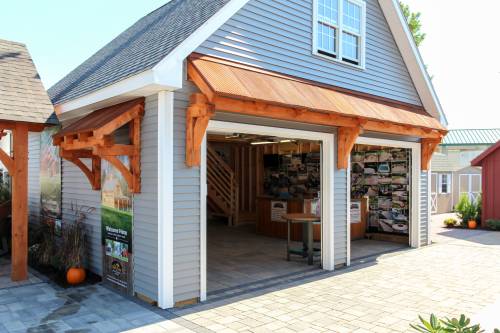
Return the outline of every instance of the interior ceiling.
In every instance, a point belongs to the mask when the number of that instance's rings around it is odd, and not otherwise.
[[[252,134],[236,133],[222,133],[212,134],[208,133],[207,136],[208,141],[229,142],[233,142],[249,144],[260,144],[258,143],[266,144],[292,142],[311,142],[313,141],[286,138],[273,136],[265,136]]]

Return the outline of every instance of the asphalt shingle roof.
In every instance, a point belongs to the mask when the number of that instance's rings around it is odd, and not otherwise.
[[[166,4],[142,18],[71,72],[48,90],[53,104],[58,104],[87,94],[124,79],[152,68],[172,51],[198,28],[231,0],[172,0]]]
[[[460,129],[450,130],[443,140],[442,145],[486,145],[494,144],[500,140],[500,127],[495,129]]]
[[[36,68],[25,45],[20,43],[0,39],[0,120],[19,121],[34,123],[47,123],[52,124],[57,122],[51,102],[37,72]]]

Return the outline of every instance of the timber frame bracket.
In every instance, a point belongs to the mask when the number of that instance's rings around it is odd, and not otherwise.
[[[437,149],[442,140],[442,138],[430,139],[432,138],[422,138],[421,141],[421,169],[422,171],[426,171],[430,169],[431,163],[431,159],[433,154]]]
[[[122,175],[128,184],[129,190],[133,193],[140,193],[141,189],[141,172],[140,165],[141,143],[141,128],[142,118],[144,114],[144,98],[140,98],[129,108],[101,126],[96,128],[71,131],[68,133],[63,130],[53,137],[53,143],[60,148],[59,156],[76,165],[87,177],[93,190],[101,190],[101,161],[105,160],[115,167]],[[130,144],[116,144],[113,135],[115,131],[128,123],[129,125],[129,138]],[[129,156],[129,167],[127,167],[118,157],[121,156]],[[93,114],[90,114],[82,119],[81,122],[89,121]],[[83,162],[82,159],[91,159],[91,167]],[[110,108],[107,108],[108,113]]]
[[[355,127],[339,127],[338,130],[337,155],[337,169],[347,169],[349,165],[350,155],[356,141],[359,136],[363,131],[363,127],[362,129],[363,122],[360,122],[359,126]]]
[[[209,121],[215,115],[215,108],[208,100],[206,96],[200,93],[193,93],[190,98],[190,104],[186,112],[186,158],[185,162],[188,167],[200,166],[201,162],[201,147]]]

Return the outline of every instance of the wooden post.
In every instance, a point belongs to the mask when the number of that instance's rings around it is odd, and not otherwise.
[[[13,151],[14,167],[11,174],[12,178],[12,263],[11,280],[18,281],[26,280],[28,276],[27,262],[28,258],[28,208],[27,204],[28,198],[28,128],[26,124],[16,124],[13,133],[13,143],[14,153]]]

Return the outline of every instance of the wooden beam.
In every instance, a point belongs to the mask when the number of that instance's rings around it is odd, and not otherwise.
[[[69,143],[66,139],[61,142],[58,138],[53,140],[54,145],[58,145],[63,150],[75,150],[90,149],[94,147],[95,146],[105,146],[106,144],[104,137],[100,139],[96,139],[95,137],[89,137],[91,138],[87,138],[85,141],[81,141],[78,139],[72,139]]]
[[[11,258],[12,262],[11,279],[14,281],[19,281],[26,280],[28,276],[28,189],[28,126],[25,124],[16,124],[13,130],[13,146],[14,150],[13,155],[13,170],[11,171],[12,181],[12,254]]]
[[[5,129],[13,130],[19,125],[25,126],[27,127],[29,132],[39,132],[43,131],[46,127],[51,126],[50,124],[32,123],[28,122],[21,122],[5,120],[0,120],[0,128]]]
[[[68,151],[64,150],[60,150],[60,157],[65,158],[91,158],[96,155],[94,155],[91,150],[72,150]]]
[[[201,162],[201,145],[210,119],[214,114],[214,109],[213,105],[209,104],[207,98],[202,94],[196,93],[191,96],[190,101],[191,103],[186,112],[186,164],[188,167],[199,166]]]
[[[101,188],[101,158],[97,157],[92,157],[92,165],[93,181],[92,186],[94,190],[100,190]]]
[[[303,108],[299,109],[253,101],[250,101],[217,96],[214,99],[215,110],[259,117],[273,118],[274,119],[298,122],[313,124],[330,126],[355,127],[359,125],[359,121],[353,117],[347,117],[331,113],[311,111]]]
[[[447,131],[443,131],[426,128],[417,127],[409,125],[403,125],[371,120],[367,120],[363,126],[366,131],[371,131],[399,135],[420,137],[421,138],[438,139],[442,137]]]
[[[337,169],[347,169],[349,165],[350,154],[355,143],[362,130],[361,131],[361,127],[342,127],[338,128],[337,159]]]
[[[188,77],[201,91],[207,98],[209,102],[213,102],[215,95],[213,90],[196,69],[190,60],[189,62],[188,60],[188,70],[187,68],[188,73]]]
[[[136,149],[133,145],[129,145],[118,144],[107,147],[97,146],[93,147],[92,151],[94,155],[99,156],[131,156],[135,154],[136,154]]]
[[[93,135],[98,139],[100,139],[106,135],[109,135],[121,127],[130,122],[134,119],[140,117],[144,115],[144,103],[139,103],[134,106],[127,112],[122,114],[114,119],[110,122],[103,126],[98,129],[94,130]]]
[[[14,169],[14,161],[10,155],[5,152],[1,147],[0,150],[0,160],[5,167],[6,167],[10,174],[12,174]]]
[[[133,120],[130,124],[130,129],[129,134],[133,149],[133,153],[130,158],[130,168],[133,178],[133,184],[132,193],[140,193],[141,189],[141,134],[142,118],[138,117]]]
[[[442,139],[431,139],[425,138],[421,140],[421,169],[422,171],[426,171],[430,169],[432,156],[433,154],[436,150],[441,142]]]

